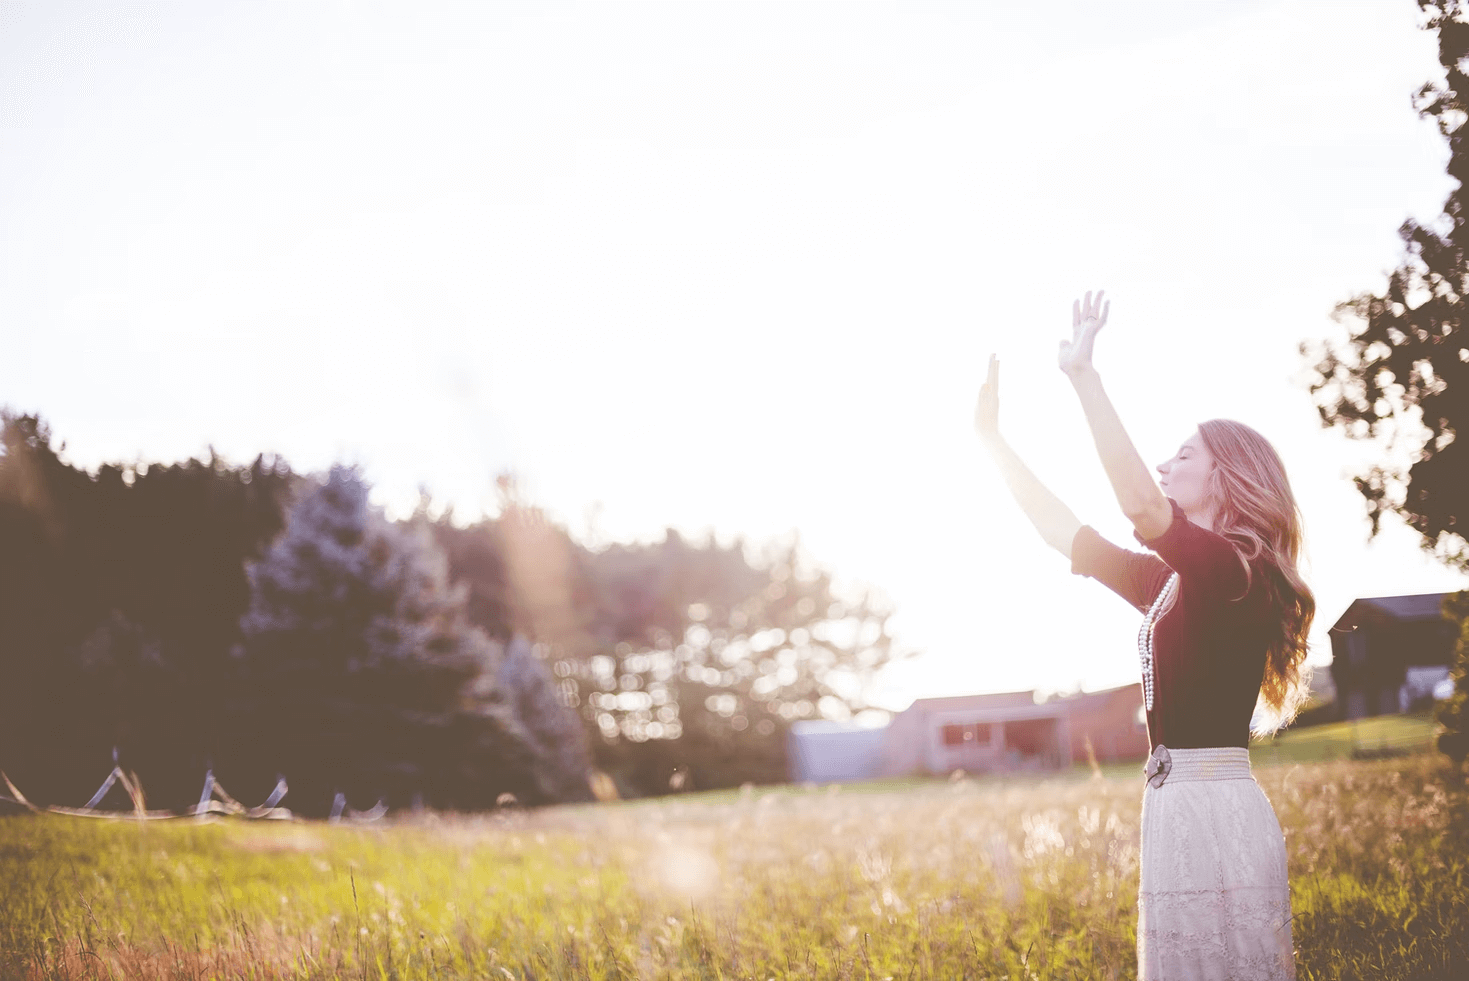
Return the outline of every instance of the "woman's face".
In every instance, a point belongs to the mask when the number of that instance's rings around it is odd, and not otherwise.
[[[1196,519],[1211,516],[1214,504],[1207,497],[1208,479],[1214,468],[1214,459],[1205,447],[1200,434],[1196,432],[1181,445],[1175,456],[1156,467],[1161,476],[1159,483],[1166,496],[1176,501],[1190,519],[1202,524]]]

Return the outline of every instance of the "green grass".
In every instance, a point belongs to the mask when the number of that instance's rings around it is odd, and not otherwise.
[[[1126,776],[1017,778],[751,791],[369,826],[101,822],[53,816],[0,818],[0,978],[509,978],[981,978],[1052,979],[1133,977],[1140,779],[1130,769]],[[1290,763],[1256,769],[1288,835],[1300,978],[1460,978],[1469,958],[1468,795],[1463,778],[1433,753],[1399,759]]]
[[[1391,715],[1289,730],[1272,739],[1252,744],[1251,757],[1254,764],[1318,762],[1374,754],[1408,753],[1432,748],[1440,727],[1430,714]]]

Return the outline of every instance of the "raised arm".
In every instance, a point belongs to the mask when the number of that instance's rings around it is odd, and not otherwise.
[[[1104,389],[1099,375],[1092,364],[1092,353],[1096,334],[1106,322],[1111,302],[1102,305],[1103,292],[1097,292],[1095,303],[1089,291],[1084,301],[1075,301],[1073,308],[1073,337],[1060,344],[1059,365],[1070,379],[1079,397],[1101,461],[1123,512],[1144,539],[1154,539],[1167,531],[1173,519],[1172,508],[1134,446]]]
[[[1010,492],[1046,543],[1070,559],[1072,552],[1072,543],[1081,524],[1072,511],[1041,483],[1004,440],[998,432],[998,361],[992,354],[987,379],[981,389],[975,417],[976,428],[984,445],[998,466]]]

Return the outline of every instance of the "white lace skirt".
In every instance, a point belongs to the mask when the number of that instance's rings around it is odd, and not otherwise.
[[[1272,981],[1295,978],[1285,844],[1280,826],[1266,795],[1251,776],[1246,748],[1170,749],[1171,765],[1160,786],[1148,785],[1144,791],[1141,827],[1141,868],[1137,946],[1140,980],[1151,981]]]

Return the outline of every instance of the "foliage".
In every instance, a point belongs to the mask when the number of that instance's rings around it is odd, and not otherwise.
[[[1448,175],[1456,181],[1437,220],[1426,225],[1410,218],[1399,229],[1407,253],[1382,294],[1363,292],[1337,306],[1338,320],[1353,325],[1345,345],[1302,345],[1302,353],[1313,359],[1316,377],[1311,386],[1324,426],[1341,428],[1350,438],[1379,440],[1388,455],[1414,460],[1405,472],[1399,463],[1378,463],[1354,479],[1367,503],[1374,536],[1385,513],[1398,513],[1420,534],[1423,547],[1457,569],[1469,571],[1469,545],[1459,519],[1469,519],[1469,441],[1456,438],[1459,430],[1469,424],[1469,324],[1465,323],[1469,284],[1469,134],[1469,75],[1464,71],[1469,54],[1469,24],[1464,0],[1418,0],[1426,29],[1437,30],[1443,81],[1426,83],[1416,94],[1414,104],[1420,115],[1435,122],[1449,149]],[[1469,751],[1465,707],[1469,650],[1461,641],[1456,669],[1457,693],[1440,716],[1448,730],[1442,744],[1445,752],[1461,761]]]
[[[358,807],[384,796],[396,806],[418,801],[465,808],[493,806],[503,792],[527,802],[580,798],[589,763],[611,773],[625,794],[785,780],[787,727],[802,718],[843,718],[864,710],[873,675],[896,656],[884,603],[873,594],[842,595],[793,540],[758,553],[741,543],[689,542],[671,530],[661,542],[585,548],[503,480],[500,516],[463,527],[423,505],[409,521],[392,523],[367,505],[367,486],[348,469],[311,481],[273,458],[233,467],[215,457],[172,465],[102,466],[94,475],[63,462],[45,425],[34,416],[4,416],[0,460],[0,766],[40,802],[78,804],[91,794],[117,746],[124,768],[141,776],[152,806],[179,809],[195,801],[207,766],[243,800],[263,798],[283,772],[292,786],[290,806],[320,814],[339,789]]]
[[[615,775],[625,791],[658,794],[672,786],[707,788],[786,779],[785,737],[792,720],[818,717],[846,718],[871,706],[865,699],[875,673],[898,656],[888,629],[889,608],[873,593],[839,598],[829,573],[813,566],[794,540],[753,557],[742,542],[694,544],[670,529],[661,542],[584,548],[540,510],[519,499],[512,481],[504,480],[501,516],[462,529],[442,520],[435,528],[450,557],[453,577],[468,584],[476,624],[499,636],[520,630],[546,649],[565,701],[579,709],[592,735],[597,766]]]
[[[1121,778],[993,779],[741,792],[400,823],[372,832],[313,823],[283,825],[102,823],[50,817],[0,819],[0,853],[14,859],[0,882],[0,975],[22,977],[485,978],[973,978],[1096,979],[1134,976],[1139,781],[1136,772]],[[1300,979],[1457,979],[1469,957],[1468,790],[1442,756],[1421,754],[1406,760],[1320,763],[1256,768],[1286,833]]]
[[[1444,729],[1438,740],[1438,748],[1457,763],[1463,763],[1469,756],[1469,590],[1449,595],[1444,602],[1444,615],[1459,625],[1459,637],[1456,645],[1452,677],[1455,684],[1453,693],[1450,698],[1440,703],[1437,710],[1437,719]]]
[[[367,488],[353,472],[339,468],[319,484],[296,476],[278,459],[233,467],[214,457],[172,465],[103,466],[93,475],[65,463],[39,417],[0,416],[0,768],[37,801],[77,805],[88,798],[109,768],[114,746],[124,767],[142,777],[151,806],[179,809],[197,800],[206,767],[246,800],[262,800],[283,771],[291,784],[290,807],[324,814],[338,788],[360,807],[386,795],[395,806],[425,800],[440,806],[492,807],[506,791],[527,802],[586,798],[586,741],[572,711],[560,705],[547,669],[506,650],[511,636],[488,638],[468,621],[469,596],[449,583],[446,560],[426,519],[392,523],[367,505]],[[286,503],[297,500],[286,528]]]
[[[586,735],[577,713],[564,702],[549,669],[522,635],[515,634],[505,646],[493,679],[494,690],[507,700],[507,709],[516,724],[516,734],[531,755],[533,774],[537,782],[536,800],[566,801],[586,799],[588,795],[588,776],[591,764]]]
[[[585,761],[577,770],[579,741],[555,734],[552,719],[565,710],[550,692],[550,680],[470,624],[465,613],[467,590],[451,588],[446,560],[424,523],[393,524],[368,503],[368,487],[355,470],[338,466],[297,500],[283,532],[264,559],[249,566],[254,600],[243,621],[241,718],[255,724],[237,759],[292,769],[293,805],[324,813],[338,790],[369,803],[380,796],[401,807],[416,797],[436,806],[484,807],[506,792],[531,802],[585,797]],[[550,774],[553,766],[572,766],[571,772]]]
[[[259,555],[281,525],[281,504],[293,477],[282,463],[262,457],[247,466],[229,466],[216,457],[167,466],[103,466],[94,476],[61,461],[48,428],[38,417],[0,413],[0,727],[0,766],[38,799],[80,804],[108,772],[111,747],[122,746],[125,766],[147,775],[151,801],[174,807],[196,799],[206,760],[218,749],[217,698],[228,686],[237,621],[250,602],[243,562]]]
[[[1426,16],[1424,27],[1438,32],[1443,81],[1423,85],[1413,101],[1419,114],[1434,121],[1450,147],[1448,174],[1458,182],[1438,219],[1426,225],[1410,218],[1399,228],[1407,253],[1382,294],[1364,292],[1338,305],[1338,320],[1352,325],[1345,345],[1302,345],[1302,352],[1314,360],[1316,377],[1311,386],[1324,425],[1342,429],[1350,438],[1379,440],[1389,454],[1417,457],[1406,472],[1391,463],[1376,464],[1355,480],[1366,501],[1374,535],[1385,512],[1399,513],[1422,537],[1424,546],[1458,568],[1469,569],[1469,552],[1459,518],[1469,518],[1469,442],[1455,439],[1459,428],[1469,423],[1469,330],[1463,321],[1469,288],[1469,233],[1464,226],[1469,217],[1469,150],[1464,123],[1469,116],[1469,76],[1462,70],[1469,53],[1469,29],[1462,0],[1418,0]]]
[[[785,734],[792,721],[823,717],[844,719],[870,706],[866,698],[874,674],[898,655],[886,626],[891,610],[871,593],[843,599],[834,594],[831,574],[808,564],[796,541],[773,546],[753,562],[741,541],[724,548],[712,540],[695,546],[670,530],[661,544],[612,546],[584,559],[593,587],[593,632],[605,640],[595,655],[572,666],[586,715],[605,740],[623,743],[625,752],[671,731],[687,742],[690,784],[703,787],[786,779]]]

